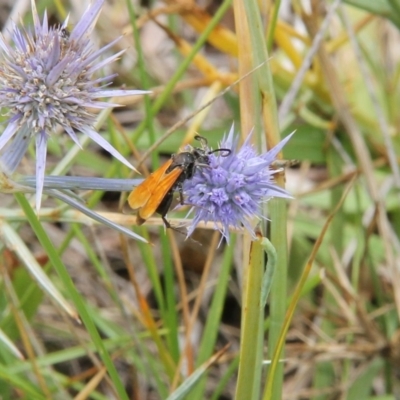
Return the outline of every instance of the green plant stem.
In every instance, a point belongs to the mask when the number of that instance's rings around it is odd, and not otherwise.
[[[235,399],[244,399],[255,400],[259,399],[263,356],[263,342],[264,332],[263,321],[264,309],[272,281],[277,261],[275,249],[267,238],[263,238],[259,235],[259,240],[252,242],[251,246],[249,263],[244,275],[248,279],[244,283],[242,306],[242,321],[241,338],[239,371]],[[264,272],[264,253],[262,250],[266,252],[268,257],[267,266]]]
[[[271,240],[278,254],[278,262],[276,268],[276,273],[271,290],[271,298],[270,313],[271,323],[269,332],[268,353],[270,357],[274,353],[276,346],[280,338],[285,317],[286,307],[287,285],[287,246],[286,229],[287,213],[285,200],[274,199],[270,201],[271,233]],[[262,101],[262,113],[265,131],[268,142],[268,146],[272,147],[278,143],[280,138],[277,107],[272,75],[268,61],[257,72]],[[254,61],[255,65],[259,65],[268,60],[268,53],[263,34],[262,23],[260,16],[258,2],[254,0],[244,2],[252,44],[254,51]],[[280,400],[282,396],[283,372],[283,365],[278,365],[272,378],[269,382],[273,385],[273,394],[272,399]],[[284,187],[284,181],[282,177],[277,177],[277,182],[280,186]]]
[[[271,242],[273,243],[278,255],[274,280],[271,290],[270,315],[270,324],[268,346],[268,355],[270,359],[275,352],[279,340],[282,333],[281,332],[285,317],[287,304],[287,235],[286,225],[287,215],[287,207],[285,201],[278,199],[272,199],[270,202],[270,212],[273,217],[271,225]],[[282,396],[283,374],[283,365],[279,363],[271,381],[273,396],[270,398],[280,400]],[[284,353],[284,348],[279,354],[278,358],[282,357]]]
[[[240,349],[240,359],[238,376],[235,399],[239,400],[242,399],[254,400],[258,399],[260,387],[259,386],[261,376],[263,348],[263,308],[260,307],[261,299],[262,285],[264,273],[264,255],[260,241],[259,239],[251,243],[250,256],[249,262],[243,274],[246,280],[243,283],[242,306],[241,338]]]

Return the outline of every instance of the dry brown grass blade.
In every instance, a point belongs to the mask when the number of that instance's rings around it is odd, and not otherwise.
[[[176,374],[174,378],[171,390],[174,390],[178,384],[179,372],[184,361],[184,357],[188,357],[188,355],[192,355],[191,352],[191,336],[197,319],[207,282],[207,280],[219,241],[219,237],[220,235],[218,231],[214,231],[210,246],[208,250],[208,256],[205,263],[202,273],[201,279],[190,317],[189,323],[186,327],[184,345],[184,350],[181,355],[178,365]],[[189,303],[191,297],[187,296],[186,299],[186,303]]]
[[[176,274],[178,279],[178,285],[180,293],[180,297],[182,306],[183,322],[185,332],[189,329],[190,323],[190,318],[189,301],[188,292],[186,284],[182,261],[177,244],[174,231],[168,228],[167,233],[171,248],[172,257],[174,262]],[[193,348],[191,343],[189,339],[185,344],[185,354],[187,365],[187,371],[188,375],[192,374],[194,370]],[[177,377],[180,372],[177,368],[173,380],[173,386],[177,381]]]
[[[88,398],[100,383],[103,379],[106,374],[107,371],[105,367],[102,367],[90,380],[85,386],[74,398],[74,400],[84,400]]]
[[[247,23],[247,19],[242,17],[246,14],[243,2],[239,0],[234,0],[235,20],[235,24],[237,33],[239,53],[238,60],[238,68],[239,76],[244,76],[253,69],[254,58],[251,50],[252,48],[249,33],[249,29]],[[255,124],[254,113],[257,108],[255,102],[255,95],[252,90],[253,85],[250,83],[256,78],[253,76],[248,76],[247,78],[242,80],[239,84],[240,109],[241,123],[241,130],[243,140],[253,128]]]
[[[139,319],[143,326],[148,329],[158,349],[159,354],[165,368],[166,372],[170,379],[173,378],[176,367],[171,355],[167,350],[158,333],[158,326],[151,313],[151,309],[146,299],[143,295],[139,284],[136,278],[136,271],[130,259],[128,249],[127,238],[120,234],[120,240],[125,263],[129,276],[130,281],[137,297],[137,302],[140,310]]]
[[[324,36],[330,22],[334,15],[336,10],[339,5],[341,0],[336,0],[331,6],[327,15],[322,24],[321,27],[315,27],[312,37],[312,44],[310,48],[294,78],[290,88],[282,102],[279,109],[279,120],[283,121],[290,109],[300,89],[302,83],[310,67],[316,53],[322,44]]]

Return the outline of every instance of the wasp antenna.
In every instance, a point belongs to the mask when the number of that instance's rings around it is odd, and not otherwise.
[[[208,142],[206,138],[202,136],[198,135],[197,134],[194,138],[199,141],[204,149],[206,149],[208,145]]]
[[[225,157],[229,156],[232,152],[232,150],[224,148],[217,148],[219,149],[212,150],[208,152],[208,154],[212,154],[218,152],[223,152],[221,153],[225,152],[227,154],[223,154],[220,156]]]

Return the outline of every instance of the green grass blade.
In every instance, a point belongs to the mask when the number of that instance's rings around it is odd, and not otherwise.
[[[106,349],[98,331],[92,319],[84,301],[77,290],[73,282],[57,251],[54,247],[43,227],[38,220],[34,211],[23,194],[15,194],[16,199],[24,211],[29,222],[38,239],[46,252],[54,268],[59,275],[78,311],[79,315],[87,330],[99,354],[105,365],[120,399],[123,400],[129,400],[118,373],[111,358]]]

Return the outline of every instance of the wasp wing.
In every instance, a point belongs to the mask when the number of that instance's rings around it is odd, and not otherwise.
[[[128,197],[128,203],[130,207],[134,210],[138,209],[142,207],[146,204],[153,193],[158,189],[160,181],[163,179],[167,170],[170,166],[172,162],[172,158],[164,164],[145,179],[136,187],[133,190]]]
[[[176,182],[179,177],[183,171],[181,168],[177,167],[170,172],[164,176],[162,180],[159,181],[156,190],[152,194],[145,205],[139,209],[138,214],[141,220],[145,220],[152,216],[164,198]]]

